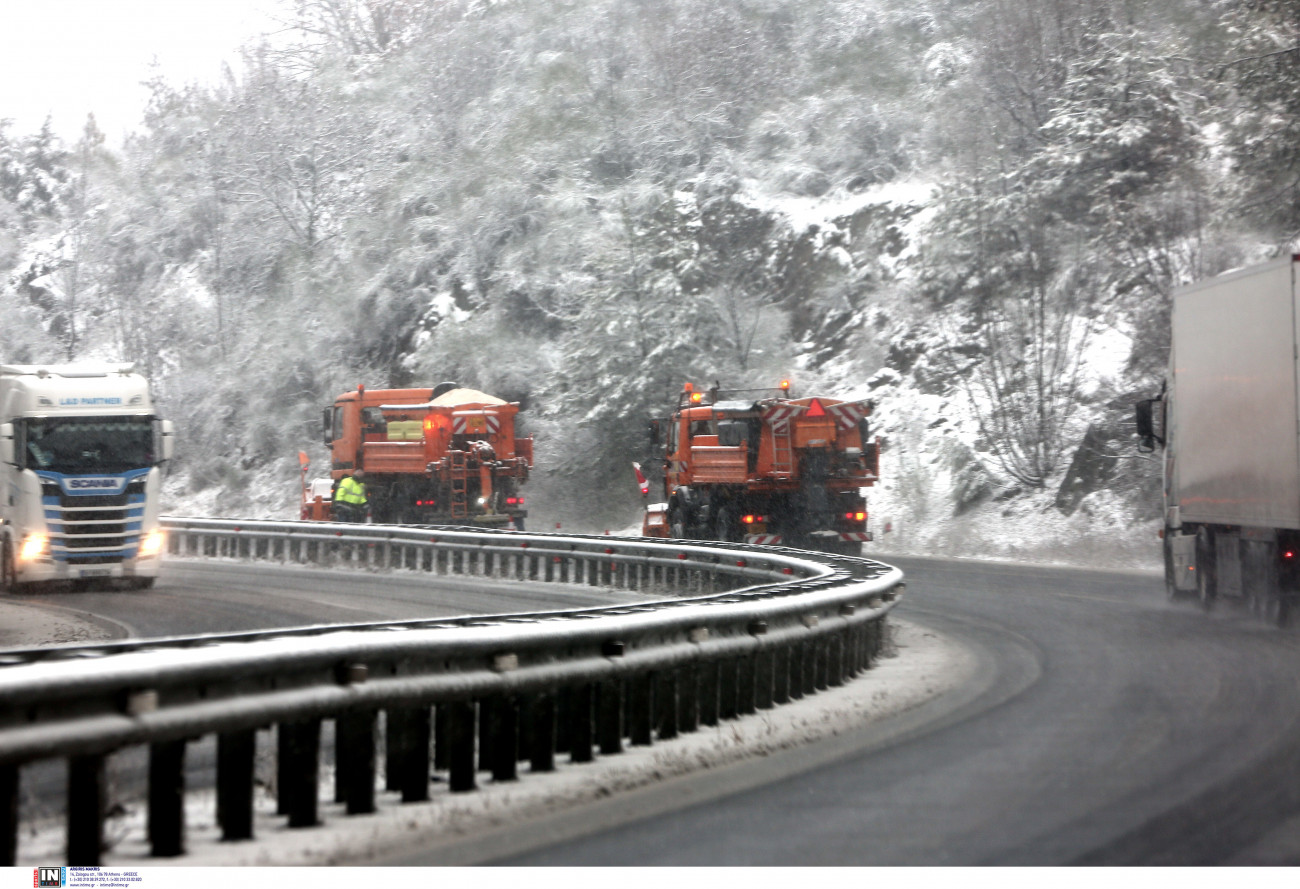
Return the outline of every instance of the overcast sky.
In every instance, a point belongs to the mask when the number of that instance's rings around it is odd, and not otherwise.
[[[0,118],[11,119],[10,136],[34,133],[51,114],[55,130],[66,140],[75,141],[91,111],[112,145],[119,145],[122,135],[139,124],[148,92],[139,84],[150,77],[152,62],[157,61],[161,73],[168,82],[211,81],[218,78],[223,60],[236,63],[240,44],[275,27],[273,15],[283,0],[0,0]]]

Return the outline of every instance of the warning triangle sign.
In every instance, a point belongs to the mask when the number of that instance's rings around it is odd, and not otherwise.
[[[822,417],[826,416],[826,412],[819,399],[813,399],[807,411],[804,416],[807,418]]]

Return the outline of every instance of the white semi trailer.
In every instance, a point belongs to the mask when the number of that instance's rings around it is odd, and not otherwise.
[[[1137,404],[1138,432],[1146,449],[1164,446],[1164,551],[1167,588],[1172,598],[1196,598],[1208,609],[1218,600],[1236,599],[1277,624],[1285,624],[1300,588],[1300,306],[1297,282],[1300,254],[1231,273],[1180,289],[1173,295],[1171,364],[1162,397]]]
[[[172,456],[172,424],[157,417],[147,381],[128,365],[73,365],[52,366],[0,365],[0,591],[12,591],[24,584],[60,579],[83,583],[119,577],[140,588],[151,586],[159,572],[164,539],[159,524],[160,465]]]

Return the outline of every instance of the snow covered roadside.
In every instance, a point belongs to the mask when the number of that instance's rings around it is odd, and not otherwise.
[[[443,781],[433,784],[430,802],[402,805],[394,792],[377,792],[378,813],[348,818],[333,800],[333,777],[328,766],[321,770],[321,826],[289,831],[282,816],[275,816],[275,799],[258,786],[254,842],[221,844],[215,821],[214,795],[208,790],[187,795],[187,856],[174,860],[149,858],[142,801],[130,802],[105,828],[114,847],[105,854],[104,866],[276,866],[367,865],[430,847],[445,851],[447,864],[471,864],[502,848],[484,840],[496,832],[548,821],[621,792],[647,788],[685,776],[825,740],[907,712],[965,682],[975,671],[974,655],[924,627],[891,618],[891,643],[874,667],[851,682],[796,702],[644,748],[632,748],[585,765],[570,765],[562,754],[553,773],[533,774],[522,763],[519,781],[494,783],[481,772],[478,792],[451,795]],[[56,861],[62,858],[62,825],[48,825],[31,833],[25,824],[19,850],[20,864]],[[274,759],[267,735],[261,735],[259,759]]]
[[[128,630],[106,618],[42,603],[29,603],[11,599],[0,603],[0,650],[51,645],[85,643],[124,638],[130,635]]]

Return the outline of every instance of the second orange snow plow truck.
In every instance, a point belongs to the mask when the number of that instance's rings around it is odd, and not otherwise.
[[[823,398],[789,398],[788,383],[771,390],[697,391],[688,382],[670,419],[654,421],[664,448],[664,502],[647,507],[643,536],[707,539],[796,546],[849,555],[859,554],[863,542],[869,540],[866,503],[860,489],[874,485],[879,475],[879,439],[870,442],[867,421],[871,404]]]
[[[376,523],[452,523],[523,529],[526,512],[520,486],[527,480],[533,460],[533,438],[515,438],[515,418],[520,406],[449,382],[430,389],[367,390],[363,385],[338,397],[324,412],[324,441],[332,451],[331,477],[336,481],[358,469],[364,470],[371,517]]]

